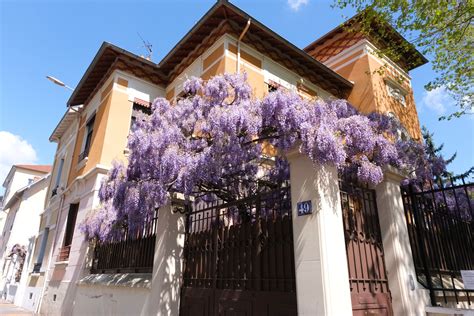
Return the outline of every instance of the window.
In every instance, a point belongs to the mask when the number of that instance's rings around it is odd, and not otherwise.
[[[70,204],[66,225],[66,228],[64,236],[63,247],[60,249],[59,254],[58,260],[61,261],[66,261],[69,257],[70,248],[72,243],[77,215],[79,206],[79,204]]]
[[[267,87],[267,92],[270,93],[275,91],[283,87],[282,86],[282,85],[274,81],[269,79],[266,83]]]
[[[399,86],[399,85],[387,80],[386,83],[387,91],[389,95],[404,106],[406,106],[406,98],[407,92]]]
[[[56,195],[57,194],[57,190],[60,185],[60,183],[62,172],[63,167],[64,163],[64,158],[62,158],[59,163],[59,165],[56,176],[55,185],[52,191],[52,196]]]
[[[402,126],[397,116],[392,112],[388,112],[387,115],[388,117],[392,118],[397,121],[399,126],[397,129],[397,140],[401,140],[405,141],[409,139],[410,138],[409,134],[405,128],[406,127]]]
[[[87,121],[85,132],[83,144],[83,148],[82,152],[79,156],[79,162],[88,156],[92,140],[94,121],[95,123],[95,114]]]
[[[49,228],[45,228],[45,229],[42,236],[41,244],[38,256],[35,264],[33,268],[33,272],[37,274],[40,270],[44,257],[46,247],[49,234]]]
[[[130,131],[134,131],[136,126],[136,123],[137,119],[142,119],[141,117],[144,115],[151,115],[152,112],[150,108],[148,108],[136,103],[134,103],[132,111],[132,114],[130,126]]]

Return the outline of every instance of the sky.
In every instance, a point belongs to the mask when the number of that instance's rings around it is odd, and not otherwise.
[[[71,0],[67,1],[51,0],[0,0],[0,183],[2,183],[12,164],[26,163],[53,164],[56,145],[48,140],[55,127],[66,110],[66,104],[71,91],[53,84],[45,78],[46,74],[54,76],[72,87],[76,86],[104,40],[139,55],[146,54],[140,36],[153,45],[153,62],[159,62],[216,1],[212,0]],[[354,14],[350,9],[343,11],[331,7],[332,1],[302,0],[230,0],[236,5],[301,49]],[[428,92],[422,87],[435,76],[429,63],[410,72],[420,121],[433,132],[435,141],[440,144],[444,143],[444,154],[446,158],[457,151],[457,159],[450,165],[450,169],[457,173],[467,170],[474,164],[474,120],[472,116],[454,120],[438,122],[437,117],[454,111],[453,102],[443,89]]]

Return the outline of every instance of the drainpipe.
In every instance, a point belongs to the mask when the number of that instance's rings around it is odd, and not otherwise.
[[[241,73],[240,72],[240,46],[242,38],[244,37],[249,28],[251,23],[251,19],[249,18],[245,27],[238,39],[237,44],[237,66],[236,64],[237,74]]]

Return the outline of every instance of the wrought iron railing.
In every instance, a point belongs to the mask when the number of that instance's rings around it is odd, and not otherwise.
[[[237,201],[227,202],[219,199],[195,203],[193,211],[187,217],[185,257],[184,286],[196,288],[247,289],[257,291],[263,291],[278,290],[290,292],[295,292],[290,189],[286,187],[245,198]],[[205,266],[199,266],[202,259]]]
[[[71,246],[69,245],[70,246],[65,246],[60,248],[59,251],[57,262],[58,261],[60,262],[67,261],[69,258]]]
[[[157,209],[151,218],[144,223],[142,228],[138,233],[131,235],[126,232],[121,236],[110,241],[104,242],[97,241],[94,248],[91,274],[106,273],[151,273],[153,268],[154,255],[156,236],[156,230],[158,211]]]
[[[42,263],[35,263],[33,267],[33,271],[31,272],[35,273],[39,273],[42,265]]]
[[[402,188],[402,192],[409,235],[417,277],[419,282],[430,291],[430,298],[433,306],[444,304],[465,302],[470,305],[474,304],[474,291],[465,288],[461,274],[461,270],[474,270],[474,183],[466,184],[463,178],[457,183],[450,178],[449,182],[434,184],[427,190],[417,190],[413,187]]]
[[[230,201],[211,196],[201,200],[196,199],[191,212],[187,212],[184,258],[183,284],[181,290],[181,301],[180,310],[183,315],[199,315],[201,310],[210,315],[225,314],[235,312],[235,306],[239,307],[238,312],[243,315],[297,315],[294,253],[290,187],[283,187],[275,190],[249,195],[245,198]]]

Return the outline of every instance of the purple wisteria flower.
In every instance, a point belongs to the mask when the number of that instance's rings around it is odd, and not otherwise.
[[[289,179],[289,166],[282,153],[296,146],[316,164],[333,164],[344,172],[350,172],[361,181],[376,184],[383,180],[382,168],[388,164],[413,171],[413,177],[428,177],[444,168],[442,160],[428,161],[424,155],[423,144],[415,142],[394,142],[397,126],[395,121],[381,114],[361,115],[345,100],[307,101],[294,92],[279,89],[260,100],[253,97],[245,75],[227,74],[214,77],[206,82],[198,78],[189,78],[183,85],[186,96],[172,105],[167,99],[159,98],[153,102],[151,115],[144,115],[137,120],[128,142],[130,153],[127,164],[114,163],[99,192],[102,207],[89,215],[81,226],[87,237],[103,240],[112,240],[124,232],[133,235],[142,229],[144,221],[152,215],[155,210],[168,202],[170,194],[177,192],[203,199],[213,196],[226,201],[233,201],[256,193],[267,188],[273,188]]]

